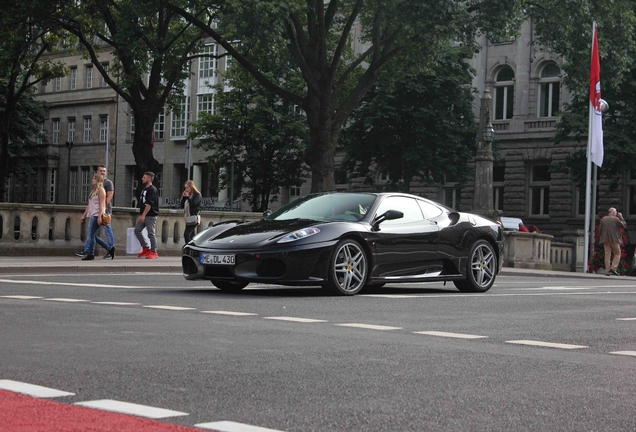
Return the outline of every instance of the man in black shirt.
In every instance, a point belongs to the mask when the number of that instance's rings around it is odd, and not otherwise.
[[[144,257],[147,259],[154,259],[158,258],[156,237],[156,222],[159,211],[158,192],[156,188],[152,184],[155,174],[151,172],[145,172],[142,178],[142,182],[145,188],[141,193],[139,202],[140,214],[134,230],[136,236],[142,248],[142,252],[137,256],[141,258]],[[150,246],[147,242],[141,232],[146,228]]]

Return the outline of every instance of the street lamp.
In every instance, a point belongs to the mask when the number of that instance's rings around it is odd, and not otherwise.
[[[230,200],[229,198],[230,211],[234,211],[234,183],[235,179],[234,174],[235,165],[234,144],[234,131],[228,131],[232,125],[231,119],[228,117],[224,117],[224,121],[225,135],[226,139],[229,139],[230,145],[231,166],[230,179]],[[224,108],[228,111],[232,111],[234,108],[234,104],[226,104]]]
[[[70,174],[71,168],[70,170],[71,151],[73,147],[74,143],[71,141],[66,141],[65,145],[68,151],[67,156],[68,154],[67,165],[67,204],[70,204],[70,193],[71,187]]]
[[[493,126],[491,123],[490,118],[490,114],[488,111],[486,119],[486,124],[483,129],[482,132],[482,139],[485,145],[491,145],[494,140],[495,135],[495,131]]]

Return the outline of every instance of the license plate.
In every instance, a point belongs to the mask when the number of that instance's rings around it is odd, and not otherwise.
[[[235,265],[235,254],[211,254],[201,253],[200,260],[201,264],[220,265]]]

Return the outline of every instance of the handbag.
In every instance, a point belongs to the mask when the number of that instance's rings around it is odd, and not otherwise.
[[[189,216],[185,216],[185,219],[186,225],[199,225],[200,223],[200,215],[191,215]]]
[[[112,220],[112,216],[109,214],[105,213],[103,214],[102,215],[102,223],[99,225],[104,226],[109,226]]]

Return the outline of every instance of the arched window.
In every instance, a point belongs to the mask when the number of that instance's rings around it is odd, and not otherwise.
[[[497,74],[494,86],[494,106],[495,120],[503,120],[512,118],[514,114],[513,110],[514,104],[514,72],[511,67],[506,66],[497,73]]]
[[[538,102],[539,112],[539,117],[554,117],[559,113],[560,95],[560,69],[555,63],[548,63],[542,70],[540,74],[539,87],[539,98]]]

